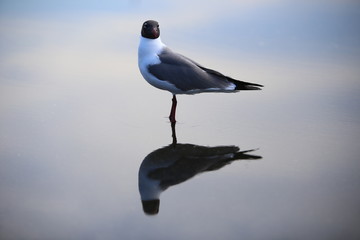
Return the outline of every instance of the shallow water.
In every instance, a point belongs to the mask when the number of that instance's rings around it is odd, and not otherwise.
[[[2,239],[295,239],[356,239],[360,238],[358,205],[359,201],[360,109],[359,33],[354,32],[359,5],[349,1],[334,1],[322,9],[322,5],[254,2],[208,4],[203,14],[190,14],[187,19],[173,18],[189,12],[187,8],[175,2],[156,8],[158,3],[116,4],[109,1],[101,8],[94,4],[84,9],[66,2],[60,9],[46,4],[42,10],[32,6],[22,9],[4,1],[0,24],[1,43],[0,88],[0,235]],[[152,87],[143,80],[137,68],[138,31],[143,20],[156,17],[160,22],[163,40],[168,46],[201,63],[233,77],[266,85],[262,91],[241,92],[236,94],[214,93],[187,96],[179,94],[176,127],[177,144],[173,144],[172,131],[168,118],[171,104],[171,94]],[[141,192],[159,194],[159,207],[149,215],[144,213]],[[237,148],[248,153],[235,155]]]

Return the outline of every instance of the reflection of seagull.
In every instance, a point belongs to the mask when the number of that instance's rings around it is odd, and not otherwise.
[[[157,214],[159,210],[160,199],[159,198],[160,194],[169,187],[185,181],[202,172],[218,170],[219,169],[235,160],[254,159],[259,159],[262,157],[248,154],[251,150],[239,152],[239,148],[235,146],[227,146],[207,147],[188,144],[172,144],[168,146],[154,151],[145,157],[139,169],[139,189],[143,205],[143,209],[146,214]]]
[[[224,75],[214,70],[206,68],[187,58],[172,51],[163,44],[160,38],[160,31],[158,22],[150,20],[143,23],[141,33],[141,37],[138,52],[138,63],[140,71],[144,78],[152,85],[158,88],[169,91],[173,94],[173,102],[171,112],[169,117],[171,122],[175,122],[176,101],[176,94],[192,94],[204,92],[235,92],[241,90],[259,90],[262,85],[258,84],[240,81]]]

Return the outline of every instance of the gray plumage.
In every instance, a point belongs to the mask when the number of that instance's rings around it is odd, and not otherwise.
[[[169,48],[165,47],[163,51],[158,55],[161,63],[148,66],[148,71],[160,80],[166,81],[171,79],[171,83],[175,85],[179,89],[185,92],[209,91],[207,92],[216,91],[230,92],[236,90],[259,90],[262,85],[245,82],[233,79],[222,74],[214,70],[206,68],[186,57],[179,54],[175,53]]]

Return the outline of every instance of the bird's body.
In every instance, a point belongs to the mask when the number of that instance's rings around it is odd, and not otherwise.
[[[160,37],[156,39],[148,39],[141,36],[138,52],[138,63],[140,71],[143,76],[147,82],[154,86],[160,89],[167,90],[173,93],[177,90],[175,86],[171,83],[172,82],[160,80],[155,76],[149,72],[149,66],[156,65],[161,63],[159,56],[166,47],[161,41]]]
[[[174,95],[172,109],[170,116],[171,122],[175,122],[176,94],[194,94],[204,92],[235,92],[241,90],[259,90],[262,85],[258,84],[240,81],[224,75],[214,70],[206,68],[186,57],[174,52],[161,42],[159,26],[156,21],[150,20],[144,23],[142,28],[140,42],[138,50],[138,63],[140,71],[145,80],[155,87],[160,89],[169,91]]]

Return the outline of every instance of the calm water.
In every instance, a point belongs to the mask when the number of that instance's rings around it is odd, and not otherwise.
[[[0,7],[0,146],[0,239],[360,239],[360,233],[360,163],[360,70],[359,3],[343,1],[295,4],[285,1],[270,3],[260,1],[201,5],[201,0],[189,11],[189,5],[181,3],[139,2],[135,3],[106,1],[102,4],[66,1],[46,3],[36,1],[18,6],[11,1],[1,1]],[[176,130],[177,144],[173,143],[172,130],[167,117],[171,107],[171,94],[152,87],[143,80],[137,68],[137,47],[140,27],[143,21],[152,18],[160,22],[163,41],[170,47],[205,65],[237,78],[266,85],[264,90],[231,94],[204,94],[178,97],[178,105]],[[161,202],[148,201],[158,195]],[[195,9],[205,10],[199,14]]]

